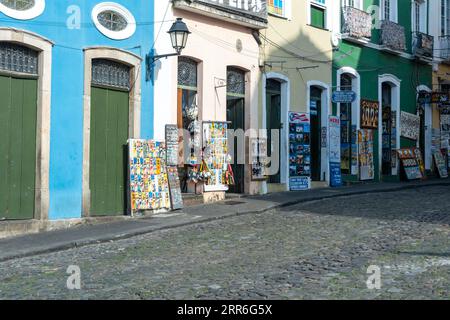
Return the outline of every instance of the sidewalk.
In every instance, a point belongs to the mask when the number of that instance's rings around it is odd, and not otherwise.
[[[285,192],[259,196],[251,196],[226,201],[214,204],[189,207],[176,212],[137,219],[127,219],[116,222],[93,225],[86,225],[70,229],[55,231],[0,240],[0,261],[4,261],[22,257],[30,256],[84,246],[91,244],[107,242],[127,238],[160,230],[168,229],[240,215],[254,213],[262,213],[267,211],[300,203],[344,196],[382,192],[388,192],[432,186],[450,185],[450,179],[445,180],[432,180],[424,182],[378,183],[371,183],[333,189],[329,188],[311,190],[300,192]]]

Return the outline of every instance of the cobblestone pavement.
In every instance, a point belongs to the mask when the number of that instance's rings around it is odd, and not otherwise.
[[[280,210],[257,215],[246,215],[213,222],[157,232],[134,238],[0,263],[0,299],[160,299],[205,299],[209,298],[238,299],[401,299],[412,298],[435,299],[450,299],[450,187],[429,187],[413,190],[344,197],[298,205]],[[82,290],[70,291],[66,287],[68,265],[77,265],[81,268]],[[367,270],[371,264],[381,267],[381,290],[368,290],[366,283],[368,277]]]

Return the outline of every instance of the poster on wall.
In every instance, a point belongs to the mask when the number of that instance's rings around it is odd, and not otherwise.
[[[329,150],[330,172],[330,187],[340,187],[343,183],[342,179],[341,164],[341,128],[340,117],[330,116],[329,119]]]
[[[207,171],[209,176],[205,185],[205,192],[222,191],[228,191],[228,181],[227,176],[229,167],[228,140],[228,122],[203,122],[203,146],[204,150],[203,153],[205,170]]]
[[[132,215],[139,211],[148,210],[171,209],[169,185],[165,162],[166,156],[166,152],[165,143],[151,140],[145,140],[131,139],[129,142],[129,197],[131,212]]]
[[[440,178],[448,178],[448,169],[446,161],[443,155],[440,151],[436,151],[433,153],[433,157],[435,161],[435,162]]]
[[[379,124],[379,103],[376,101],[365,100],[361,100],[361,128],[368,129],[377,129]]]
[[[179,152],[179,134],[178,127],[175,125],[166,125],[165,131],[166,143],[166,165],[171,166],[177,166],[179,162],[178,160]]]
[[[250,138],[251,149],[252,169],[252,180],[254,181],[267,180],[266,170],[267,162],[267,148],[268,140],[265,138]]]
[[[409,113],[402,111],[401,114],[401,121],[400,119],[401,127],[401,136],[408,139],[415,140],[415,141],[419,140],[420,134],[420,116]]]
[[[310,117],[308,113],[303,113],[289,112],[289,161],[290,191],[297,191],[306,190],[311,188],[311,140]]]
[[[359,166],[358,165],[358,132],[357,127],[356,125],[352,125],[352,129],[351,146],[351,164],[352,168],[351,169],[351,174],[353,175],[357,175],[358,173]]]
[[[174,210],[178,210],[183,208],[183,201],[180,183],[180,181],[178,169],[176,166],[169,166],[167,167],[168,177],[169,186],[171,201],[171,209]]]
[[[421,179],[424,177],[422,172],[421,165],[418,160],[417,153],[420,153],[420,150],[416,148],[406,148],[398,150],[398,156],[400,160],[406,176],[407,180],[416,180]]]
[[[374,134],[373,130],[369,129],[361,129],[359,132],[359,151],[360,173],[360,180],[364,181],[367,180],[372,180],[375,178],[374,155]]]

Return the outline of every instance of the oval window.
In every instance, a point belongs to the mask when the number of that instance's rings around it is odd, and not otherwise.
[[[106,36],[112,39],[121,40],[131,37],[136,32],[136,21],[130,11],[117,3],[107,2],[96,5],[92,12],[92,18],[98,30]]]
[[[45,0],[0,0],[0,12],[1,12],[8,16],[16,19],[25,20],[32,19],[42,14],[45,8]]]

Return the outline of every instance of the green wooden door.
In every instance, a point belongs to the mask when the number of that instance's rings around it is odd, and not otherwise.
[[[128,137],[129,119],[129,92],[93,87],[92,86],[91,99],[90,167],[91,214],[91,216],[104,216],[121,215],[125,214],[126,208],[127,155],[126,150],[126,146]]]
[[[37,79],[23,79],[4,76],[0,76],[0,126],[1,130],[0,147],[0,219],[19,220],[34,219],[35,188],[36,146],[37,88]]]
[[[273,157],[277,156],[279,165],[281,168],[281,131],[282,127],[281,118],[281,92],[273,92],[267,91],[266,96],[267,115],[268,143],[268,156]],[[279,167],[277,174],[273,175],[269,177],[269,183],[281,183],[280,169]],[[272,130],[278,130],[278,141],[276,146],[272,141]],[[276,152],[276,154],[273,153]]]
[[[243,98],[237,98],[229,96],[227,100],[227,119],[230,123],[228,128],[232,130],[245,130],[245,115],[244,106],[245,102]],[[230,186],[229,191],[231,193],[238,193],[236,194],[244,193],[245,165],[241,163],[238,163],[239,158],[242,154],[239,153],[238,147],[240,144],[238,141],[238,137],[235,137],[233,155],[234,153],[234,160],[232,165],[231,165],[234,173],[235,181],[235,185]]]

